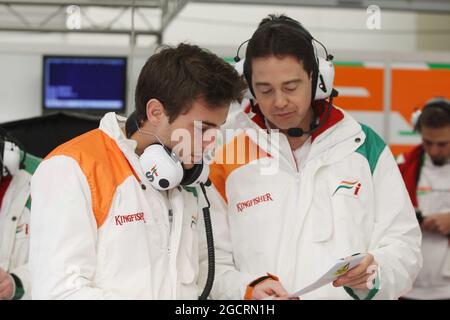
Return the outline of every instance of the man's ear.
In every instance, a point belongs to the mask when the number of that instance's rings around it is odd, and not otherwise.
[[[146,106],[146,110],[147,120],[152,124],[156,126],[160,123],[162,119],[166,116],[165,113],[164,107],[160,101],[156,99],[151,99],[147,102]]]

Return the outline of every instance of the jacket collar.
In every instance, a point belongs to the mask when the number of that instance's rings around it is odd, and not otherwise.
[[[324,163],[334,162],[349,153],[357,149],[365,141],[365,136],[361,128],[360,124],[340,108],[333,105],[329,106],[326,101],[319,101],[314,104],[315,112],[320,121],[326,121],[322,126],[313,133],[311,138],[311,149],[308,157],[308,161],[321,154]],[[252,108],[248,105],[247,108],[237,114],[236,116],[226,127],[246,129],[246,128],[261,129],[266,133],[268,138],[270,133],[263,129],[267,129],[265,123],[264,118],[259,108]],[[328,117],[326,111],[328,107],[331,107]],[[358,143],[355,143],[355,138],[360,138]]]
[[[137,142],[131,139],[127,139],[122,130],[125,126],[126,118],[116,114],[113,112],[109,112],[101,119],[99,128],[105,133],[119,144],[119,146],[124,153],[127,153],[131,151],[134,153],[137,145]],[[124,148],[122,148],[123,144]]]
[[[314,113],[319,119],[319,125],[325,120],[327,121],[322,124],[320,128],[313,132],[311,136],[311,141],[312,143],[315,139],[326,131],[334,126],[341,121],[345,117],[342,111],[338,109],[333,105],[329,105],[327,101],[322,100],[320,101],[316,101],[313,105]],[[253,109],[250,103],[245,109],[244,112],[258,127],[263,129],[267,129],[264,118],[263,114],[260,110],[258,105],[255,105]],[[328,117],[327,115],[328,108],[330,108]]]
[[[135,173],[136,177],[141,181],[146,181],[145,175],[140,164],[138,155],[134,152],[137,146],[137,142],[131,139],[127,139],[122,129],[125,125],[127,119],[126,118],[116,114],[113,112],[109,112],[102,118],[100,122],[99,129],[109,136],[112,139],[116,142],[119,148],[127,159]]]

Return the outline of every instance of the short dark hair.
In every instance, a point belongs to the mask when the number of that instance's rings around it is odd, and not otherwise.
[[[312,42],[313,39],[310,33],[297,21],[285,15],[276,15],[272,14],[263,19],[249,41],[247,47],[244,65],[244,74],[250,89],[253,91],[251,84],[252,70],[252,58],[265,57],[274,55],[278,57],[289,56],[293,56],[303,63],[303,66],[308,75],[312,72],[317,72],[317,64],[315,60],[315,54]],[[312,87],[315,88],[314,82]]]
[[[421,113],[414,129],[419,132],[423,127],[432,128],[441,128],[450,125],[450,104],[448,100],[442,98],[438,98],[433,100],[426,104]]]
[[[241,101],[246,86],[242,79],[234,68],[224,60],[207,50],[194,45],[182,43],[175,47],[162,46],[159,51],[150,57],[142,68],[136,85],[135,100],[137,118],[140,124],[146,120],[146,104],[151,99],[157,99],[164,105],[166,113],[169,118],[169,122],[173,122],[181,113],[189,111],[192,104],[197,98],[203,98],[210,107],[216,107],[236,101]]]

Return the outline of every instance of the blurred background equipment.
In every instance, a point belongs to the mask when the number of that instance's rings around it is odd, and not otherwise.
[[[99,126],[99,117],[77,114],[59,112],[53,114],[21,120],[4,123],[0,125],[9,135],[20,141],[27,153],[31,154],[40,158],[44,158],[47,154],[59,145],[79,135],[96,128]]]

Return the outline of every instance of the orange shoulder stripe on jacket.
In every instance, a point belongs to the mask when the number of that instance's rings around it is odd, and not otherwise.
[[[119,185],[126,179],[135,173],[115,141],[99,129],[95,129],[73,139],[58,147],[48,155],[45,159],[55,156],[62,155],[73,158],[79,165],[87,180],[91,193],[93,211],[97,224],[97,229],[104,223],[111,207],[113,198]]]
[[[210,166],[210,180],[221,195],[223,199],[227,202],[226,192],[225,187],[228,176],[235,170],[255,160],[265,157],[270,157],[270,155],[263,150],[256,144],[244,133],[243,133],[233,138],[231,142],[219,148],[215,156],[214,161]]]

